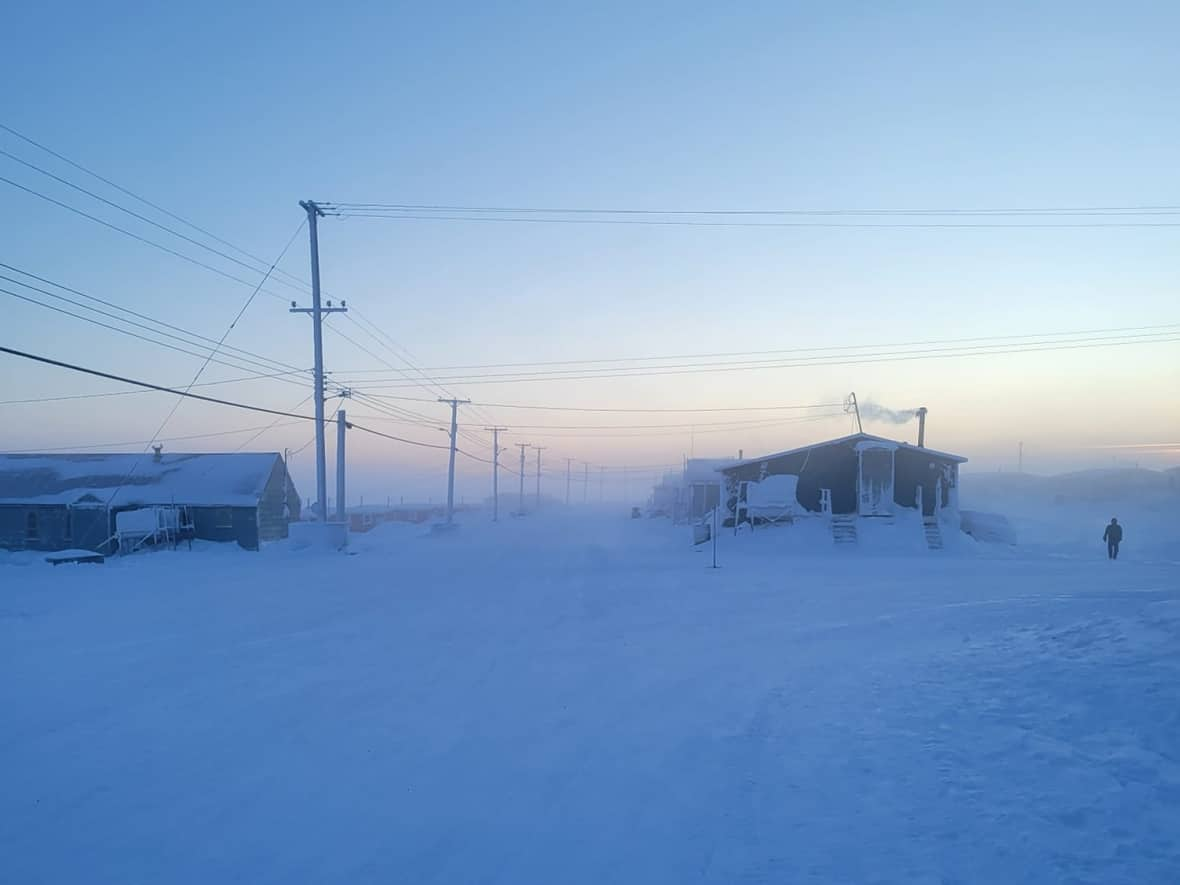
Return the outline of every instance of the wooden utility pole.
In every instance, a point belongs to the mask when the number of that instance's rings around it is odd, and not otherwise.
[[[470,400],[449,399],[440,397],[439,402],[448,403],[451,407],[452,414],[451,419],[447,501],[446,522],[449,524],[453,522],[454,474],[457,439],[457,409],[460,404],[470,404]]]
[[[493,433],[493,521],[498,521],[498,458],[501,451],[498,442],[499,433],[507,430],[509,428],[494,426],[483,428]]]
[[[539,509],[540,505],[541,483],[541,452],[548,447],[531,446],[537,452],[536,469],[536,483],[535,506]]]
[[[518,511],[521,516],[525,513],[524,500],[525,466],[525,450],[530,447],[530,444],[524,443],[515,444],[520,448],[520,460],[519,477],[520,483],[519,490],[519,507]]]
[[[314,201],[301,201],[300,206],[307,212],[310,244],[312,308],[299,308],[295,301],[291,302],[290,312],[311,314],[313,321],[314,372],[314,397],[316,428],[315,432],[316,448],[317,513],[321,521],[327,521],[326,490],[326,446],[324,420],[324,395],[325,391],[322,340],[322,319],[324,314],[347,311],[346,302],[342,301],[339,307],[333,307],[330,299],[325,307],[321,306],[320,276],[317,219],[324,214]]]

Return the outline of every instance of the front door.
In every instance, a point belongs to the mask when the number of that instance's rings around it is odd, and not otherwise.
[[[862,516],[882,516],[892,514],[893,498],[894,452],[891,448],[865,448],[859,452],[859,478],[858,513]]]

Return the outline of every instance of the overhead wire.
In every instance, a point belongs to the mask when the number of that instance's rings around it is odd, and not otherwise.
[[[624,218],[516,217],[489,215],[461,215],[390,213],[366,211],[332,210],[325,207],[325,214],[348,218],[360,218],[408,221],[496,223],[543,225],[548,224],[571,225],[617,226],[686,227],[693,228],[840,229],[912,230],[919,229],[965,230],[970,229],[1082,229],[1105,228],[1180,228],[1180,222],[1160,222],[1124,221],[1096,222],[1082,221],[1071,223],[1033,222],[986,223],[982,222],[894,222],[890,223],[805,221],[777,222],[716,221]]]
[[[425,371],[440,372],[476,369],[511,368],[530,368],[573,365],[586,366],[631,363],[665,362],[672,360],[705,360],[744,357],[780,357],[797,354],[852,351],[860,350],[987,342],[998,342],[1051,338],[1063,338],[1094,335],[1108,335],[1180,328],[1180,323],[1157,324],[1084,329],[1078,330],[913,340],[909,341],[785,348],[764,350],[669,354],[665,355],[501,363],[468,364],[428,367]],[[352,370],[344,374],[360,374],[381,370]]]
[[[126,390],[18,399],[0,400],[0,406],[8,405],[37,404],[49,402],[54,402],[140,395],[148,394],[155,391],[137,389],[128,391]],[[298,370],[298,372],[278,373],[271,375],[250,375],[215,381],[207,381],[198,383],[193,387],[206,387],[262,380],[292,374],[301,374],[311,370]]]
[[[265,414],[315,422],[316,418],[312,416],[214,397],[115,374],[0,345],[0,353],[88,375],[204,402]],[[446,449],[450,447],[398,437],[349,421],[349,426],[366,433],[412,445],[435,449]],[[326,418],[324,423],[332,423]]]
[[[321,203],[323,207],[338,209],[363,209],[397,211],[572,214],[614,215],[701,216],[749,216],[901,215],[992,215],[1088,214],[1098,212],[1141,214],[1160,213],[1175,214],[1180,212],[1180,205],[1084,206],[1079,207],[965,208],[866,208],[684,209],[556,207],[487,206],[444,204],[373,203],[333,201]]]
[[[262,273],[263,269],[247,263],[224,252],[107,198],[102,196],[41,167],[0,148],[0,155],[8,158],[36,172],[104,204],[220,257],[254,273]],[[275,276],[275,282],[307,294],[310,290],[309,286],[295,284]]]
[[[249,366],[219,358],[212,357],[213,351],[201,352],[190,350],[145,336],[57,306],[43,302],[29,296],[1,287],[0,292],[16,299],[114,331],[170,350],[239,370],[248,370]],[[288,379],[275,375],[278,380],[287,381]],[[165,334],[160,331],[155,334]]]
[[[1180,331],[1134,336],[1115,336],[1077,340],[1073,342],[1049,341],[1028,343],[1024,345],[1004,345],[938,349],[828,357],[803,358],[779,361],[744,361],[736,363],[709,363],[662,367],[646,367],[627,370],[605,370],[594,373],[534,373],[511,376],[466,376],[454,379],[466,385],[507,384],[536,382],[597,380],[619,378],[724,373],[743,371],[858,365],[889,362],[1062,351],[1149,344],[1172,343],[1180,341]],[[369,392],[404,389],[407,385],[392,383],[368,386]]]
[[[265,266],[265,260],[220,237],[206,229],[106,177],[6,124],[0,122],[0,129],[72,167],[168,217],[179,222],[214,241],[231,249]],[[308,282],[280,269],[275,272],[292,279],[304,286],[311,286]]]
[[[79,297],[105,306],[161,327],[175,331],[198,341],[216,344],[218,340],[121,305],[111,300],[99,297],[81,290],[0,261],[0,267]],[[294,370],[297,366],[222,342],[222,349],[233,352],[268,365],[269,368],[279,367]],[[41,288],[5,275],[0,275],[0,278],[34,291],[64,300],[60,296]]]
[[[255,286],[254,282],[247,280],[152,240],[42,193],[13,181],[0,175],[0,181],[39,198],[125,235],[133,239],[192,264],[203,268],[246,286]],[[285,302],[290,300],[270,289],[260,289],[262,293]]]

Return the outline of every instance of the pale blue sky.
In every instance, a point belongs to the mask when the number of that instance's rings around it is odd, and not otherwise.
[[[1177,174],[1180,9],[1173,3],[530,4],[400,4],[104,5],[29,3],[8,12],[2,121],[254,252],[272,258],[300,222],[299,198],[445,204],[681,208],[968,207],[1180,204]],[[326,219],[322,229],[325,288],[343,295],[427,365],[755,350],[1175,323],[1180,228],[1056,230],[857,230],[555,226]],[[930,405],[932,436],[986,468],[1004,464],[1024,437],[1032,467],[1109,463],[1110,455],[1084,446],[1177,440],[1180,422],[1169,395],[1180,381],[1180,344],[1135,348],[705,376],[458,388],[485,401],[612,405],[742,405],[825,401],[853,389],[895,406]],[[0,184],[5,200],[3,261],[218,338],[249,291]],[[175,384],[190,378],[196,361],[7,299],[3,340],[40,352]],[[155,395],[5,407],[1,447],[14,449],[148,438],[172,404]],[[677,462],[682,454],[783,448],[847,428],[844,422],[695,436],[553,438],[553,454],[621,464]],[[260,297],[228,341],[291,363],[310,363],[307,323]],[[358,443],[372,496],[433,489],[435,454]],[[0,360],[5,399],[115,388]],[[261,417],[186,403],[164,436],[266,424]],[[0,174],[122,223],[130,223],[0,156]],[[250,401],[288,409],[303,395],[291,385],[263,382],[222,389]],[[374,368],[375,360],[328,336],[329,367]],[[278,428],[257,442],[266,449],[302,445],[305,428]],[[48,167],[53,160],[0,132],[0,147]],[[282,266],[306,277],[306,244],[302,237]],[[484,467],[467,463],[463,479],[472,495],[483,493]],[[585,417],[528,413],[528,423],[581,424]],[[522,413],[483,412],[510,426]],[[216,439],[169,448],[221,448]],[[74,170],[51,168],[90,187]],[[418,464],[424,480],[404,481]]]

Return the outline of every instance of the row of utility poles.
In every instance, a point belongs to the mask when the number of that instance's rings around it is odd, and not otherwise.
[[[295,301],[291,302],[290,312],[310,315],[313,323],[315,436],[316,450],[316,514],[321,521],[327,521],[327,495],[325,413],[325,377],[322,338],[322,323],[325,315],[348,312],[346,302],[342,300],[338,306],[333,306],[331,300],[321,303],[321,294],[318,237],[318,219],[325,214],[316,202],[309,200],[299,202],[307,215],[310,252],[312,303],[311,307],[299,307]],[[452,523],[454,510],[454,476],[458,426],[458,406],[468,404],[471,400],[439,397],[439,402],[449,404],[451,413],[446,523]],[[345,435],[348,425],[344,409],[337,412],[337,460],[336,519],[345,522]],[[541,454],[547,447],[517,442],[520,452],[520,479],[519,512],[523,514],[525,507],[525,449],[532,448],[536,453],[536,505],[540,505],[542,466]],[[499,434],[509,428],[495,426],[484,429],[493,432],[493,520],[498,520],[498,474],[500,453]],[[571,498],[572,458],[567,458],[565,502],[569,505]],[[583,501],[588,501],[589,464],[584,462]],[[600,468],[600,498],[604,488],[604,468]]]

